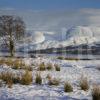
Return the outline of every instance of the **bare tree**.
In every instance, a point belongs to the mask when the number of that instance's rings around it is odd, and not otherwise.
[[[5,43],[8,48],[11,56],[14,56],[15,46],[16,41],[20,39],[24,36],[25,30],[25,24],[23,20],[19,17],[7,15],[4,15],[0,16],[0,37],[2,37],[4,42],[4,45]]]

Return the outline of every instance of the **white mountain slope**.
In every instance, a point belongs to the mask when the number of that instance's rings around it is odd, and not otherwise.
[[[91,29],[90,27],[78,26],[70,28],[67,32],[66,38],[70,41],[73,41],[74,44],[78,44],[91,43],[98,41],[99,40],[95,37],[94,33],[95,34]]]
[[[62,33],[54,34],[52,31],[49,35],[47,31],[47,35],[46,32],[42,32],[38,31],[40,32],[37,31],[32,33],[32,36],[27,37],[22,40],[24,42],[17,43],[16,46],[17,50],[20,50],[18,49],[26,51],[31,50],[36,50],[50,48],[54,47],[55,48],[59,47],[63,47],[71,45],[87,44],[92,44],[92,43],[100,41],[98,40],[100,39],[96,37],[99,37],[99,32],[99,28],[88,27],[84,26],[76,26],[74,27],[73,27],[64,32],[64,30]],[[96,34],[97,32],[98,34]]]
[[[35,35],[32,36],[35,36],[36,34],[36,37],[33,37],[31,36],[29,39],[24,39],[24,50],[28,50],[41,49],[51,48],[54,47],[54,48],[59,47],[63,47],[71,45],[87,44],[91,44],[98,41],[97,37],[96,36],[95,30],[92,30],[93,28],[93,26],[91,30],[91,28],[92,27],[80,26],[77,26],[73,27],[69,29],[65,32],[63,32],[63,33],[59,35],[60,34],[54,34],[50,35],[52,34],[47,34],[40,32],[36,32]],[[58,39],[58,35],[60,39],[61,37],[60,42]],[[30,40],[30,42],[27,42],[27,40]],[[64,37],[66,39],[61,38]]]

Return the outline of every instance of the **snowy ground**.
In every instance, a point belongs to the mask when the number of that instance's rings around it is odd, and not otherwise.
[[[33,82],[32,84],[27,86],[18,84],[12,86],[14,87],[10,88],[7,88],[7,86],[0,87],[0,100],[92,100],[91,92],[91,88],[93,84],[100,84],[100,72],[96,67],[100,66],[100,62],[99,60],[95,60],[83,61],[84,60],[75,61],[71,60],[73,61],[60,60],[53,58],[49,58],[45,57],[43,58],[40,57],[36,58],[25,58],[24,60],[26,64],[30,64],[35,66],[32,67],[37,67],[39,63],[43,62],[47,63],[49,62],[53,64],[59,64],[61,67],[61,71],[54,71],[56,70],[50,71],[41,71],[41,75],[43,79],[43,81],[42,85],[36,85],[34,82],[34,78],[36,74],[36,70],[34,69],[32,73],[33,75]],[[86,76],[89,80],[90,85],[90,89],[87,91],[85,91],[81,90],[79,86],[78,87],[79,80],[81,76],[82,75]],[[49,82],[46,79],[46,77],[49,73],[52,77],[59,78],[60,80],[60,85],[58,86],[49,86],[47,83]],[[74,90],[73,88],[73,92],[69,93],[65,93],[64,90],[64,82],[67,81],[68,81],[72,83]],[[4,66],[0,66],[0,72],[4,71],[8,71],[8,70],[14,73],[20,74],[24,71],[20,70],[16,70],[9,68],[5,65]]]

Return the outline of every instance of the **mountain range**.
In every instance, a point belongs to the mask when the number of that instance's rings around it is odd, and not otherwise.
[[[91,28],[86,26],[76,26],[72,27],[63,31],[63,33],[58,34],[54,34],[50,33],[48,34],[45,32],[36,32],[31,36],[27,38],[25,38],[23,44],[19,45],[18,48],[19,49],[23,51],[23,50],[27,51],[38,50],[42,49],[57,48],[63,48],[69,46],[77,46],[83,44],[89,45],[93,45],[99,43],[99,34],[98,37]]]
[[[89,53],[90,51],[94,53],[94,55],[97,50],[97,54],[99,54],[100,48],[99,34],[100,30],[99,27],[81,26],[75,26],[73,27],[72,27],[68,29],[64,29],[61,33],[55,34],[54,32],[40,31],[34,31],[36,32],[30,31],[30,35],[28,35],[23,39],[20,41],[19,41],[15,44],[16,48],[16,51],[27,52],[36,52],[40,51],[42,53],[52,53],[56,51],[57,53],[61,53],[63,50],[63,52],[72,53],[80,52],[81,50],[81,53],[85,53],[85,55],[87,51]],[[3,52],[5,49],[6,48],[0,48]],[[1,41],[1,45],[3,45],[2,40],[3,39],[0,39]],[[3,47],[5,46],[0,46]]]

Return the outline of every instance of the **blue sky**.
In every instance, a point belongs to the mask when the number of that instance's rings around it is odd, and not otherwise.
[[[42,33],[40,32],[47,34],[56,34],[52,36],[57,39],[57,38],[61,39],[61,33],[66,33],[66,30],[74,26],[85,26],[90,27],[93,32],[93,33],[97,34],[95,36],[99,37],[100,35],[100,0],[0,0],[0,15],[4,15],[7,14],[21,16],[25,22],[27,30],[30,30],[32,34],[36,33],[37,34],[37,32]],[[42,37],[38,35],[39,39],[36,40],[40,41],[38,40]],[[41,36],[44,37],[44,36],[45,35]],[[35,36],[37,37],[37,35]]]
[[[22,9],[26,10],[27,9],[36,10],[52,10],[57,9],[55,10],[66,9],[74,9],[89,8],[100,8],[100,0],[0,0],[0,8],[12,8],[22,10],[20,9],[24,10]]]
[[[57,33],[62,34],[60,33],[64,30],[62,29],[67,29],[74,26],[86,26],[99,27],[98,30],[96,27],[96,33],[100,34],[100,4],[100,0],[0,0],[0,15],[4,15],[7,14],[21,16],[25,22],[27,27],[27,29],[37,31],[45,31]]]

